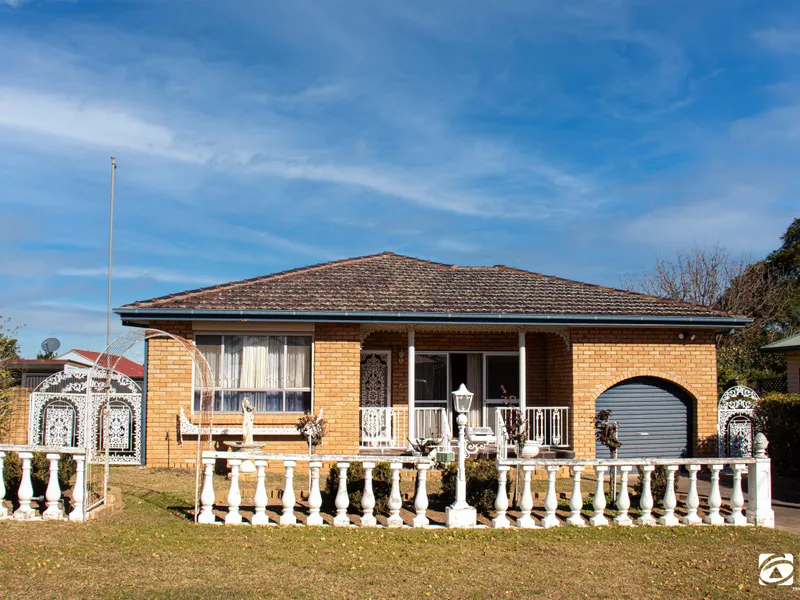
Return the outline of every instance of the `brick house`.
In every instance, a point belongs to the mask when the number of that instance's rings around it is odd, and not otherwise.
[[[589,459],[602,449],[596,448],[592,419],[598,408],[610,408],[621,426],[622,456],[674,456],[710,454],[716,447],[716,335],[746,324],[749,320],[706,308],[506,267],[460,267],[386,253],[308,267],[127,304],[115,310],[125,325],[159,329],[195,343],[214,373],[214,423],[222,437],[239,438],[241,400],[247,396],[256,407],[255,431],[266,452],[305,452],[306,445],[293,428],[303,411],[323,412],[329,427],[321,452],[352,455],[364,449],[399,450],[411,439],[446,436],[454,421],[449,393],[463,382],[475,395],[469,418],[472,431],[487,433],[497,428],[497,415],[511,405],[525,408],[530,436],[555,452]],[[194,463],[199,392],[195,389],[192,358],[170,338],[153,338],[146,348],[146,461],[149,466],[188,466]]]

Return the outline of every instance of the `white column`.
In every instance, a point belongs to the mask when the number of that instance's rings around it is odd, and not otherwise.
[[[699,498],[697,490],[697,474],[701,468],[700,465],[688,465],[687,468],[689,472],[689,488],[686,499],[686,504],[687,514],[682,520],[683,524],[688,525],[694,525],[701,524],[702,520],[698,515],[697,511],[699,506]]]
[[[261,459],[256,459],[253,461],[257,474],[257,479],[256,490],[253,498],[255,511],[251,521],[251,525],[266,525],[270,522],[265,512],[267,507],[268,498],[265,481],[265,468],[267,464],[267,460]]]
[[[31,506],[31,502],[33,495],[33,491],[31,479],[31,461],[33,457],[33,452],[19,452],[19,456],[22,461],[22,470],[21,479],[18,491],[18,496],[19,508],[13,513],[16,520],[27,520],[35,517],[35,511]]]
[[[377,520],[373,513],[375,505],[375,500],[372,483],[373,473],[376,463],[374,462],[364,462],[363,464],[365,475],[361,506],[362,510],[361,526],[368,527],[372,527],[377,526]]]
[[[592,526],[601,526],[608,525],[608,521],[604,514],[604,510],[606,506],[606,502],[604,484],[604,478],[609,466],[601,465],[595,466],[596,478],[596,486],[593,499],[593,516],[590,517],[589,521]]]
[[[73,455],[76,462],[76,479],[72,494],[72,499],[73,509],[68,516],[71,521],[83,521],[85,517],[84,509],[85,479],[85,455]]]
[[[4,503],[6,491],[4,480],[4,459],[6,455],[5,452],[0,452],[0,519],[8,518],[8,510],[5,506]]]
[[[620,466],[620,490],[617,499],[616,506],[618,510],[618,514],[613,520],[614,524],[622,526],[631,526],[633,523],[628,514],[630,507],[630,500],[628,488],[628,481],[632,466],[628,465]]]
[[[545,515],[542,521],[542,527],[547,528],[551,528],[560,526],[560,522],[556,515],[557,504],[556,485],[556,477],[559,467],[556,465],[547,465],[546,468],[548,475],[548,487],[544,501]]]
[[[408,440],[416,441],[415,401],[415,332],[413,328],[409,328],[408,333],[408,354],[407,358],[408,364],[408,386],[407,384],[408,397],[407,401],[408,407]]]
[[[774,512],[772,508],[771,491],[771,463],[766,452],[769,443],[763,433],[758,433],[754,441],[754,455],[756,462],[749,465],[748,470],[748,504],[746,515],[748,523],[755,525],[767,527],[774,527]]]
[[[642,515],[637,519],[637,525],[656,525],[657,521],[652,515],[652,511],[654,504],[651,487],[651,477],[655,467],[652,465],[644,465],[639,467],[642,472],[642,476],[643,484],[639,507]]]
[[[507,481],[507,476],[510,466],[506,465],[497,465],[498,475],[498,486],[497,495],[495,503],[496,515],[492,522],[494,528],[506,528],[510,527],[510,522],[506,515],[507,510],[509,506],[508,496],[506,487]]]
[[[719,484],[720,472],[725,465],[719,464],[713,464],[709,466],[711,471],[710,481],[711,487],[708,498],[709,510],[703,520],[706,524],[715,525],[724,525],[725,520],[719,513],[722,501],[721,497]]]
[[[294,469],[296,465],[296,461],[292,460],[286,460],[283,462],[285,470],[285,484],[282,496],[282,514],[279,520],[281,525],[295,525],[297,521],[293,511],[295,502],[295,495],[293,487]]]
[[[230,458],[229,462],[231,469],[231,479],[230,488],[227,496],[228,512],[225,518],[225,524],[237,525],[242,523],[242,517],[239,511],[241,500],[241,496],[239,484],[239,468],[243,459],[238,459]]]
[[[337,494],[335,498],[335,506],[337,510],[337,514],[334,518],[334,525],[340,527],[346,527],[350,525],[350,521],[347,515],[347,511],[349,504],[349,497],[347,487],[347,472],[350,463],[346,462],[337,462],[337,467],[339,470],[339,480]]]
[[[403,527],[403,521],[399,514],[402,507],[402,499],[400,491],[400,472],[402,468],[402,463],[397,462],[393,462],[389,464],[392,472],[392,486],[388,502],[390,513],[387,522],[388,527]]]
[[[742,473],[746,466],[743,464],[733,464],[731,467],[733,471],[733,487],[730,499],[731,509],[731,513],[727,518],[728,523],[734,525],[747,525],[747,520],[742,512],[744,502],[744,498],[742,490]]]
[[[60,453],[47,453],[46,458],[50,461],[49,470],[49,478],[45,496],[47,507],[42,516],[45,519],[64,519],[64,514],[59,505],[59,501],[61,497],[61,492],[58,479],[58,468],[60,457]]]
[[[660,525],[669,526],[675,526],[679,525],[679,520],[674,514],[674,510],[677,504],[674,487],[675,474],[679,467],[675,465],[666,465],[667,475],[667,480],[665,494],[663,499],[664,513],[658,520]]]
[[[521,528],[533,528],[537,527],[534,520],[531,516],[531,512],[533,507],[533,499],[531,491],[531,474],[535,468],[533,465],[522,465],[523,477],[523,486],[519,506],[521,514],[517,524]]]
[[[581,485],[581,474],[585,468],[583,465],[576,465],[572,467],[573,473],[573,487],[570,499],[570,507],[571,515],[566,519],[567,524],[580,527],[584,527],[587,525],[581,515],[583,504]]]
[[[203,458],[202,462],[204,466],[204,480],[200,498],[201,510],[198,516],[197,522],[203,524],[212,524],[216,522],[213,512],[213,506],[216,499],[213,487],[213,467],[215,463],[215,458]]]
[[[427,527],[429,524],[429,520],[426,515],[428,504],[429,506],[426,486],[427,472],[431,465],[427,463],[417,463],[417,486],[414,504],[416,514],[412,521],[413,528]]]
[[[312,526],[320,526],[324,524],[323,518],[320,513],[320,509],[322,504],[322,498],[320,488],[320,470],[322,466],[322,461],[312,461],[308,464],[311,471],[311,485],[309,495],[309,515],[307,519],[307,525]]]
[[[519,386],[518,403],[522,419],[526,419],[526,408],[527,404],[526,393],[526,331],[519,331]]]

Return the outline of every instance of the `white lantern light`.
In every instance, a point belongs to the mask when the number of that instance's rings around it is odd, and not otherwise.
[[[474,396],[462,383],[457,391],[452,392],[453,404],[457,413],[468,413]]]

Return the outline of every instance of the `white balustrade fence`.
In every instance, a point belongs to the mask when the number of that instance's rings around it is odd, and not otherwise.
[[[564,448],[569,447],[569,407],[559,406],[552,407],[527,407],[525,411],[524,424],[527,440],[536,442],[541,446],[555,448]],[[519,413],[519,409],[515,407],[497,407],[495,415],[496,422],[493,424],[498,441],[503,434],[503,427],[507,428],[512,421]]]
[[[408,407],[398,407],[360,407],[361,448],[404,448],[408,446]],[[449,446],[449,442],[452,437],[447,417],[447,411],[443,408],[416,408],[414,412],[416,437],[423,439],[442,439],[442,447]]]
[[[333,525],[342,527],[352,525],[347,512],[350,503],[347,485],[347,470],[352,463],[361,463],[365,473],[364,487],[362,493],[360,522],[363,527],[377,526],[377,520],[374,514],[375,500],[372,484],[372,474],[378,462],[386,462],[386,456],[315,455],[273,455],[250,453],[205,451],[202,456],[203,470],[203,482],[200,497],[200,510],[195,521],[205,524],[221,523],[239,525],[245,522],[240,512],[243,500],[240,489],[240,476],[239,467],[244,460],[252,460],[256,467],[256,488],[251,501],[246,504],[253,507],[252,525],[300,525],[296,515],[296,497],[294,489],[294,471],[298,463],[307,463],[310,470],[307,525],[323,525],[320,480],[323,463],[334,463],[339,471],[339,481],[335,501],[336,513],[333,519]],[[392,456],[389,464],[392,474],[392,486],[388,501],[389,509],[387,527],[400,527],[404,524],[400,514],[402,499],[400,488],[400,472],[406,465],[417,470],[417,486],[414,502],[415,516],[412,523],[413,527],[428,527],[429,521],[426,515],[428,506],[426,473],[434,465],[430,458],[422,457]],[[281,498],[281,514],[276,523],[271,523],[266,513],[268,498],[266,483],[266,466],[276,463],[282,465],[284,476]],[[224,521],[219,521],[214,513],[216,498],[213,477],[215,464],[220,459],[227,460],[231,469]]]
[[[86,483],[86,449],[29,445],[0,445],[0,520],[8,519],[41,521],[46,520],[56,520],[85,521],[88,512],[85,507]],[[5,500],[7,493],[4,476],[4,464],[6,456],[15,452],[21,460],[21,479],[17,492],[18,508],[12,512],[6,505]],[[65,455],[71,455],[75,460],[77,469],[72,492],[71,510],[66,515],[67,502],[63,501],[63,492],[60,488],[58,477],[59,463]],[[44,496],[35,499],[31,472],[34,453],[43,452],[49,462],[48,482]],[[39,508],[38,512],[32,505],[35,500]]]
[[[775,526],[771,498],[771,464],[766,455],[766,440],[760,433],[755,442],[756,453],[753,458],[648,459],[589,460],[569,459],[497,459],[498,487],[492,526],[496,528],[514,527],[528,529],[568,526],[617,526],[740,525]],[[351,520],[347,512],[349,504],[346,473],[351,463],[362,463],[365,473],[360,522],[362,526],[376,526],[372,473],[378,463],[389,457],[392,480],[387,527],[398,527],[404,524],[401,516],[400,473],[404,466],[418,470],[411,527],[426,527],[430,525],[428,515],[427,473],[434,465],[429,458],[399,456],[277,455],[218,452],[203,452],[204,478],[200,500],[201,510],[197,518],[198,523],[220,523],[214,512],[216,496],[213,486],[213,468],[218,459],[226,459],[231,467],[231,479],[226,502],[224,524],[242,524],[239,466],[243,460],[253,460],[257,468],[256,490],[247,506],[253,506],[252,525],[268,524],[265,470],[268,463],[282,465],[285,474],[282,498],[282,513],[277,524],[298,525],[294,487],[294,469],[298,463],[307,462],[311,472],[306,525],[322,525],[320,479],[320,471],[324,463],[335,463],[340,475],[335,498],[336,513],[333,519],[334,526],[351,526]],[[547,491],[544,498],[542,517],[533,515],[532,475],[538,468],[547,474]],[[521,496],[516,518],[509,515],[508,474],[512,467],[520,467]],[[569,469],[573,484],[567,509],[559,511],[556,476],[565,467]],[[607,474],[612,467],[618,467],[621,481],[616,504],[612,512],[606,504]],[[587,470],[594,471],[595,480],[590,512],[584,513],[584,501],[581,480]],[[658,466],[666,469],[667,483],[664,498],[653,498],[652,475]],[[634,469],[642,473],[642,487],[637,506],[633,507],[628,489]],[[680,507],[674,487],[676,474],[683,468],[688,475],[688,488]],[[732,470],[732,489],[727,495],[728,507],[724,506],[719,473],[727,466]],[[698,491],[698,474],[708,473],[710,489],[703,506]],[[741,477],[747,472],[748,492],[746,506]],[[662,501],[658,517],[653,513],[658,500]]]

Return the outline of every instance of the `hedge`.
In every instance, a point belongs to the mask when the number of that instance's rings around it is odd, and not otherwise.
[[[392,475],[389,463],[378,463],[373,471],[373,482],[372,487],[375,500],[374,514],[388,514],[389,510],[388,500],[391,492],[392,482]],[[362,463],[355,462],[350,464],[347,473],[347,486],[351,512],[362,513],[361,502],[364,486],[365,473]],[[339,471],[334,463],[329,470],[326,482],[326,498],[328,506],[333,507],[339,483]]]
[[[494,509],[494,505],[497,494],[498,482],[498,475],[496,461],[487,459],[472,459],[465,462],[465,474],[467,489],[467,502],[481,512],[488,512]],[[448,505],[455,501],[457,476],[457,462],[450,462],[444,469],[442,476],[442,498]]]
[[[800,472],[800,394],[769,393],[756,403],[755,410],[756,428],[766,436],[769,442],[768,453],[772,460],[774,472],[790,475]]]

